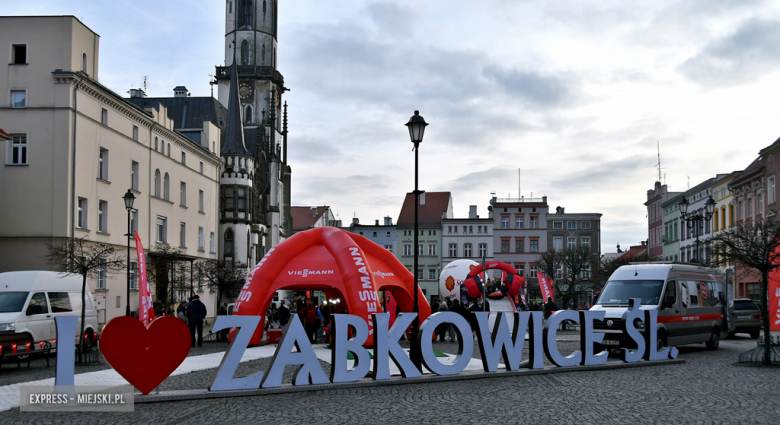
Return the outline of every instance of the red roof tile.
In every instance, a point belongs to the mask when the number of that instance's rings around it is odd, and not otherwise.
[[[642,245],[638,246],[633,246],[627,251],[617,258],[620,258],[631,259],[639,256],[645,253],[647,249],[647,245]]]
[[[425,205],[420,205],[418,212],[418,222],[419,226],[432,227],[436,227],[440,226],[442,217],[447,211],[451,201],[451,192],[425,192]],[[412,227],[414,224],[414,193],[407,193],[397,223],[397,227]]]
[[[293,230],[295,231],[306,230],[315,224],[330,207],[328,206],[324,206],[316,207],[316,215],[313,217],[312,210],[313,207],[305,206],[291,206],[291,214],[293,221]]]

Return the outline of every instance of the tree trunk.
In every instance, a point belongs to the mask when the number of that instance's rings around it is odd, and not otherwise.
[[[764,344],[765,348],[764,353],[764,365],[771,365],[771,358],[770,353],[772,352],[770,344],[771,340],[770,329],[769,306],[768,287],[769,284],[768,271],[763,269],[762,274],[762,292],[761,296],[762,300],[761,306],[764,335]]]
[[[84,350],[84,342],[85,320],[85,306],[86,302],[85,297],[86,297],[85,290],[86,290],[87,278],[86,274],[83,274],[82,291],[81,299],[82,303],[81,310],[81,322],[79,338],[80,343],[79,346],[79,363],[82,363],[82,357]]]

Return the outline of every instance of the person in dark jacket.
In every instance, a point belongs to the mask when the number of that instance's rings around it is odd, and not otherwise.
[[[289,309],[283,301],[278,310],[279,312],[279,321],[282,332],[284,332],[288,323],[290,319],[291,313]]]
[[[558,310],[557,305],[552,301],[551,297],[547,297],[547,303],[544,304],[544,320],[548,319],[550,315],[554,312]]]
[[[196,343],[195,334],[197,328],[197,344],[200,348],[202,344],[203,322],[207,314],[206,306],[200,301],[198,295],[193,295],[191,302],[186,306],[186,311],[189,323],[191,339],[191,347],[194,347]]]

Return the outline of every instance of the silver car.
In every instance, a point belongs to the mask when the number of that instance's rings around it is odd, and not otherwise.
[[[735,333],[748,333],[752,339],[758,339],[763,323],[761,310],[750,298],[738,298],[734,300],[734,307],[736,318],[736,327],[735,331],[731,333],[732,337]]]

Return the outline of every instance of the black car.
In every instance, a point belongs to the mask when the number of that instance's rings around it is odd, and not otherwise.
[[[745,298],[739,298],[734,300],[734,307],[736,318],[736,328],[732,335],[736,333],[748,333],[752,339],[758,338],[763,324],[761,310],[751,299]]]

